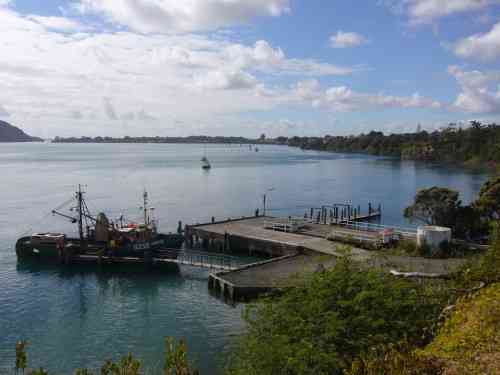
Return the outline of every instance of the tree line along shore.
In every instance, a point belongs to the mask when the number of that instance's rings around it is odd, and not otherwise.
[[[374,155],[395,157],[404,160],[410,160],[430,162],[441,162],[474,167],[490,167],[497,166],[500,161],[500,128],[496,123],[484,124],[473,120],[466,128],[453,123],[442,129],[430,132],[418,128],[415,133],[393,134],[386,135],[382,132],[376,131],[355,136],[333,136],[327,135],[323,137],[281,137],[268,138],[263,134],[257,139],[242,137],[210,136],[164,137],[135,137],[127,136],[118,138],[112,137],[56,137],[52,142],[59,143],[210,143],[233,144],[261,144],[284,145],[310,150],[345,153],[361,153]]]
[[[295,137],[286,140],[289,146],[299,147],[303,149],[335,152],[358,153],[363,153],[375,155],[396,157],[405,160],[411,160],[433,162],[443,162],[474,167],[479,166],[497,165],[500,161],[500,126],[494,123],[488,124],[483,124],[477,121],[471,121],[469,126],[463,128],[453,123],[442,129],[431,132],[419,129],[414,133],[385,135],[381,132],[374,131],[356,136]]]

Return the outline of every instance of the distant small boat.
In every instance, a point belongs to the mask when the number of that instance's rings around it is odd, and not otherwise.
[[[201,163],[202,169],[207,170],[211,169],[211,165],[206,155],[206,145],[204,145],[204,155],[201,159]]]
[[[211,165],[206,156],[202,157],[201,161],[202,165],[202,169],[209,170],[207,169],[211,169]]]

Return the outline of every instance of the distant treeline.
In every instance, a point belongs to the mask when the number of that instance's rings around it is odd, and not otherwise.
[[[471,166],[481,166],[487,164],[495,165],[500,163],[500,127],[495,123],[484,125],[477,121],[472,121],[468,127],[462,128],[453,123],[443,129],[431,132],[417,129],[416,133],[395,134],[385,135],[381,132],[375,131],[365,134],[354,136],[295,137],[266,138],[264,134],[257,139],[241,137],[209,136],[165,137],[134,137],[126,136],[121,138],[105,137],[74,137],[66,138],[56,137],[52,142],[61,143],[208,143],[243,144],[270,144],[285,145],[310,150],[351,153],[365,153],[375,155],[390,156],[410,160],[467,164]]]
[[[459,127],[455,124],[451,124],[444,129],[432,132],[420,131],[409,134],[395,134],[385,135],[381,132],[374,131],[356,136],[295,137],[288,139],[288,145],[305,149],[335,152],[364,153],[397,157],[402,159],[426,161],[433,161],[468,164],[472,165],[496,164],[500,162],[500,127],[495,124],[484,125],[476,121],[472,121],[469,127],[463,128]]]
[[[152,137],[135,137],[127,136],[118,138],[112,137],[104,137],[99,136],[95,137],[71,137],[67,138],[57,137],[52,142],[59,143],[212,143],[235,144],[258,144],[267,143],[271,144],[274,142],[271,139],[267,140],[264,135],[257,139],[251,139],[243,137],[208,136],[169,137],[162,137],[158,136]]]

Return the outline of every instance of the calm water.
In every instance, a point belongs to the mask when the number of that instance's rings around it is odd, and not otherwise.
[[[406,225],[401,213],[419,188],[435,185],[447,186],[461,191],[463,201],[472,200],[486,176],[449,168],[428,166],[367,156],[320,153],[275,146],[260,147],[260,153],[250,152],[247,147],[216,145],[207,146],[207,154],[214,167],[208,172],[202,171],[199,163],[204,150],[198,145],[1,144],[0,152],[0,373],[12,369],[15,341],[27,338],[30,342],[29,356],[31,363],[43,366],[56,374],[67,374],[76,367],[96,367],[106,358],[116,358],[131,351],[147,362],[150,368],[160,368],[164,336],[186,338],[192,355],[203,374],[217,373],[217,362],[234,335],[242,330],[241,307],[231,307],[210,296],[207,291],[207,271],[185,267],[168,273],[116,272],[99,272],[87,269],[64,270],[50,267],[30,267],[17,265],[13,246],[16,238],[26,231],[48,230],[71,231],[72,227],[62,219],[44,215],[72,196],[77,184],[85,184],[90,210],[105,209],[113,219],[122,213],[131,218],[140,218],[141,191],[147,187],[159,218],[161,230],[175,230],[178,219],[188,223],[207,220],[212,216],[223,218],[252,214],[261,204],[261,193],[272,187],[267,201],[275,214],[302,214],[312,205],[351,201],[364,207],[370,202],[383,204],[383,222]]]

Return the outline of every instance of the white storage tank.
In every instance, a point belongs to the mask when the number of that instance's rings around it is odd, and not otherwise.
[[[451,229],[446,227],[436,226],[420,226],[417,230],[417,245],[420,247],[425,244],[432,249],[437,249],[444,242],[451,242]]]

